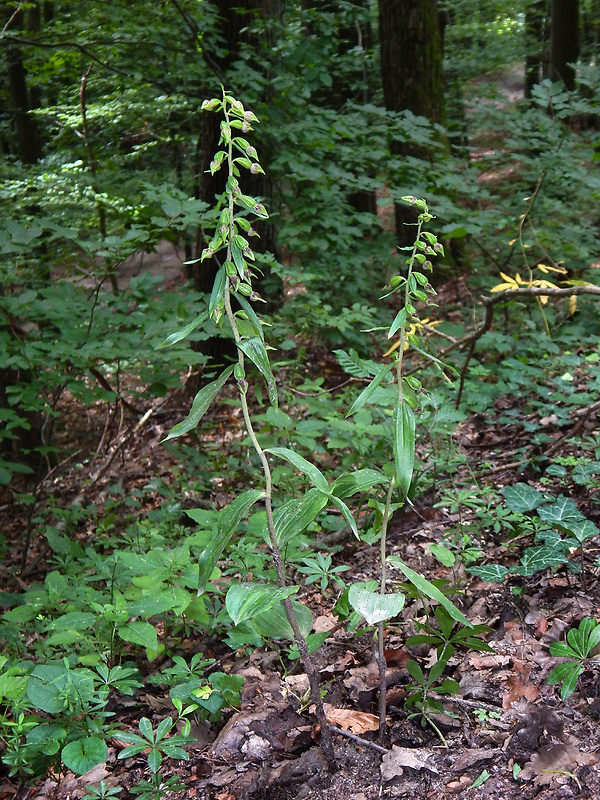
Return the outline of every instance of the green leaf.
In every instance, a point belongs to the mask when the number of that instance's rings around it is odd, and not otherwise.
[[[387,594],[383,595],[377,591],[373,591],[360,584],[355,584],[350,587],[348,598],[354,610],[361,614],[369,625],[377,624],[377,623],[394,617],[398,615],[404,606],[405,598],[403,594]]]
[[[420,666],[417,662],[410,660],[406,661],[406,668],[410,675],[418,686],[425,686],[425,680],[423,672]]]
[[[298,591],[299,587],[295,586],[282,587],[270,586],[262,584],[241,583],[232,585],[227,593],[225,604],[226,609],[234,625],[249,619],[253,619],[258,613],[263,614],[276,603],[281,601]]]
[[[353,377],[362,378],[368,378],[375,374],[381,369],[381,365],[372,360],[362,359],[353,348],[348,352],[341,349],[333,351],[337,358],[340,365],[345,372]]]
[[[531,575],[538,571],[553,567],[559,564],[567,563],[567,557],[556,547],[541,546],[539,547],[530,547],[524,549],[520,566],[513,566],[508,569],[511,574],[518,574],[526,577]]]
[[[242,519],[256,502],[265,496],[264,490],[252,489],[242,493],[228,506],[219,512],[217,531],[199,557],[198,591],[203,591],[212,573],[214,568],[224,549]]]
[[[541,519],[551,525],[571,530],[573,525],[581,524],[586,521],[585,516],[578,509],[574,501],[561,495],[556,500],[552,505],[544,506],[538,509],[538,513]]]
[[[444,607],[453,619],[470,628],[474,627],[459,609],[436,587],[426,579],[403,563],[400,558],[391,555],[387,560],[391,564],[401,570],[409,581],[424,595],[434,600]]]
[[[544,503],[544,495],[527,484],[522,483],[518,483],[514,485],[504,487],[499,492],[504,496],[506,505],[509,510],[515,513],[523,514],[528,512],[534,510]]]
[[[289,622],[285,608],[281,601],[263,613],[258,614],[252,621],[252,627],[263,637],[277,640],[278,639],[295,640],[293,630]],[[310,633],[312,626],[312,613],[306,606],[292,598],[292,607],[302,635],[306,638]]]
[[[156,629],[149,622],[143,621],[133,621],[117,628],[117,632],[120,638],[128,642],[156,651],[158,650],[158,642]]]
[[[247,315],[250,321],[255,328],[256,332],[264,343],[264,336],[261,322],[252,306],[246,297],[238,293],[233,293],[236,299]]]
[[[234,370],[233,365],[224,371],[217,380],[210,383],[199,391],[195,397],[190,411],[186,419],[174,426],[162,442],[181,436],[196,428],[205,413],[223,386]]]
[[[477,567],[468,567],[466,571],[478,577],[485,582],[495,583],[503,582],[508,573],[508,568],[499,564],[490,564]]]
[[[186,338],[191,332],[205,321],[208,317],[208,311],[205,311],[196,318],[196,319],[178,331],[171,334],[159,345],[154,349],[159,349],[170,346]]]
[[[579,658],[579,653],[575,650],[568,644],[565,642],[552,642],[549,648],[550,654],[556,657]]]
[[[429,544],[429,550],[436,559],[443,565],[449,568],[453,567],[455,563],[455,555],[449,549],[442,545],[436,544]]]
[[[390,373],[395,365],[396,363],[392,362],[378,372],[378,373],[363,391],[359,395],[346,415],[348,417],[356,413],[361,407],[366,404],[382,382]]]
[[[223,304],[227,277],[225,269],[222,265],[216,274],[209,302],[209,314],[212,319],[216,309]]]
[[[331,494],[339,498],[344,498],[352,496],[359,491],[364,491],[375,485],[388,482],[388,479],[382,473],[372,469],[362,469],[356,471],[343,474],[334,481],[331,487]]]
[[[269,397],[271,403],[276,409],[278,406],[278,398],[276,385],[266,348],[260,337],[254,337],[237,342],[237,346],[257,367],[266,380]]]
[[[408,496],[414,468],[415,446],[415,416],[408,403],[403,402],[394,410],[394,452],[396,479],[405,497]]]
[[[388,339],[391,339],[396,332],[406,323],[407,315],[407,310],[404,306],[397,314],[389,329],[387,336]]]
[[[340,510],[344,518],[350,527],[356,538],[359,539],[359,532],[356,523],[350,510],[343,500],[342,500],[332,495],[329,498],[331,504]]]
[[[311,488],[302,497],[293,499],[274,512],[275,535],[278,543],[286,543],[306,529],[319,513],[327,505],[328,499],[319,489]]]
[[[74,773],[78,775],[83,775],[97,765],[107,760],[108,756],[108,748],[105,742],[101,739],[97,737],[89,737],[71,742],[64,747],[61,754],[62,760],[66,767]]]
[[[329,496],[330,494],[330,487],[323,473],[315,466],[289,448],[275,447],[265,449],[266,452],[276,455],[290,463],[306,476],[308,477],[315,487]]]

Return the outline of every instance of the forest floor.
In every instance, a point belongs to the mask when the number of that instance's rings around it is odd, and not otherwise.
[[[225,715],[220,725],[194,727],[189,761],[171,762],[186,789],[168,796],[206,800],[268,799],[371,800],[378,798],[513,800],[600,797],[600,776],[596,761],[600,746],[598,672],[584,672],[576,691],[565,704],[545,679],[558,661],[549,655],[549,645],[585,616],[596,616],[600,607],[600,586],[595,562],[600,548],[594,538],[585,552],[586,587],[565,572],[541,571],[526,581],[522,593],[511,591],[518,583],[490,584],[473,578],[461,568],[453,571],[441,566],[427,549],[452,525],[469,523],[469,512],[453,513],[422,498],[414,509],[394,515],[389,538],[390,551],[430,579],[449,578],[465,591],[456,601],[472,623],[489,625],[491,632],[486,638],[494,652],[457,651],[449,663],[450,676],[461,684],[458,695],[443,699],[445,713],[432,716],[436,728],[409,717],[402,707],[410,677],[405,666],[409,656],[426,670],[436,659],[428,646],[405,646],[406,630],[419,612],[416,603],[408,601],[397,625],[389,624],[386,633],[388,712],[384,751],[375,749],[378,675],[370,636],[358,637],[338,628],[317,654],[330,722],[364,741],[334,735],[338,770],[329,770],[318,745],[319,734],[309,708],[299,700],[307,693],[307,677],[297,665],[284,664],[276,650],[231,651],[218,642],[182,641],[177,652],[186,656],[200,651],[217,656],[219,668],[245,677],[240,710]],[[81,473],[66,475],[56,486],[56,496],[70,497],[85,494],[86,501],[102,506],[108,485],[119,479],[127,496],[150,476],[168,476],[174,464],[159,442],[169,425],[181,417],[180,397],[165,405],[167,416],[132,433],[98,479],[91,484]],[[495,488],[524,481],[535,485],[536,473],[515,473],[514,451],[528,436],[504,425],[491,428],[476,417],[461,423],[453,440],[474,473],[483,456]],[[116,761],[120,744],[113,741],[107,762],[80,779],[70,773],[50,776],[41,786],[18,786],[5,779],[0,782],[1,800],[65,800],[84,796],[86,786],[101,779],[125,788],[134,786],[144,775],[145,757]],[[141,715],[158,722],[172,707],[165,691],[146,691],[134,704],[113,707],[121,726],[134,731]],[[334,562],[353,565],[347,582],[377,578],[377,548],[348,538]],[[303,588],[303,599],[315,612],[315,631],[337,628],[332,610],[337,598],[332,590],[321,592],[314,585]],[[570,495],[589,518],[598,523],[599,509],[578,485],[571,486]],[[46,553],[31,551],[35,566],[26,581],[43,578]],[[16,515],[5,521],[18,542],[23,521]],[[501,559],[502,546],[489,541],[487,560]],[[331,360],[332,378],[339,367]],[[80,435],[74,425],[69,435]]]

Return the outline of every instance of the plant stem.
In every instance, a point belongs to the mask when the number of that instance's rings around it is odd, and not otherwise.
[[[320,679],[310,654],[306,640],[301,631],[290,599],[286,598],[283,602],[299,653],[301,661],[309,680],[311,692],[311,700],[315,707],[315,715],[321,727],[321,747],[331,770],[336,769],[336,763],[332,736],[325,713],[320,688]],[[276,535],[272,504],[272,475],[267,457],[258,440],[252,421],[247,400],[247,384],[242,380],[238,380],[239,393],[245,426],[255,451],[260,460],[265,481],[265,496],[264,500],[271,555],[276,569],[278,586],[283,587],[287,584],[284,565]],[[229,277],[226,277],[224,300],[225,312],[236,343],[238,362],[242,375],[246,374],[244,352],[240,349],[241,337],[236,318],[231,305],[231,285]],[[232,262],[231,243],[234,233],[234,202],[233,193],[228,189],[229,213],[229,232],[226,259]],[[229,176],[233,179],[233,156],[231,140],[228,145]],[[229,123],[228,115],[225,108],[225,116]]]

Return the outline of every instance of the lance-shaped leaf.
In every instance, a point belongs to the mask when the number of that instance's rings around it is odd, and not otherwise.
[[[190,333],[207,319],[208,315],[208,311],[205,311],[194,320],[183,328],[171,334],[159,345],[154,349],[159,349],[170,346],[186,338]]]
[[[262,328],[262,324],[260,320],[252,306],[249,302],[246,297],[238,293],[234,293],[235,298],[248,316],[249,321],[251,322],[261,340],[264,342],[264,334]]]
[[[395,365],[396,363],[392,362],[381,370],[356,399],[346,415],[346,417],[350,416],[357,412],[361,407],[366,404],[382,382],[390,373]]]
[[[227,277],[225,269],[222,265],[216,274],[209,302],[209,314],[212,318],[215,310],[224,300],[224,295]]]
[[[333,495],[329,495],[329,500],[335,507],[339,509],[350,527],[356,538],[360,539],[356,523],[348,507],[344,502],[344,501]]]
[[[403,402],[395,407],[394,418],[394,452],[396,479],[405,497],[407,498],[413,474],[415,451],[415,419],[414,414],[408,403]]]
[[[281,458],[289,462],[301,472],[306,475],[316,488],[329,495],[330,491],[329,485],[323,473],[315,466],[289,448],[275,447],[265,449],[265,451]]]
[[[274,512],[275,535],[278,543],[285,543],[306,529],[319,513],[327,504],[328,500],[327,496],[317,489],[313,488],[307,491],[302,497],[293,499]]]
[[[257,501],[263,498],[265,494],[263,490],[253,489],[242,493],[228,506],[220,512],[217,527],[216,533],[199,557],[199,572],[198,587],[199,591],[203,591],[207,582],[210,578],[215,565],[228,542],[238,526],[240,521]]]
[[[382,595],[380,592],[371,590],[360,584],[355,584],[350,587],[348,595],[349,602],[352,606],[366,621],[370,625],[395,617],[401,611],[404,606],[405,598],[403,594],[386,594]]]
[[[283,600],[298,591],[299,587],[295,586],[281,587],[249,583],[233,584],[227,592],[225,604],[228,613],[235,625],[252,618],[259,614],[264,614],[275,604]]]
[[[184,420],[173,427],[163,442],[183,435],[196,428],[205,413],[215,398],[218,393],[234,370],[233,365],[224,371],[217,379],[201,389],[195,397],[190,411],[188,415]]]
[[[386,561],[401,570],[409,581],[424,595],[434,600],[444,607],[453,619],[470,628],[474,627],[460,610],[434,585],[421,575],[410,568],[396,556],[390,556]]]
[[[260,337],[253,337],[238,342],[238,346],[242,351],[257,367],[266,380],[269,397],[271,403],[276,409],[278,405],[278,399],[276,386],[266,348]]]

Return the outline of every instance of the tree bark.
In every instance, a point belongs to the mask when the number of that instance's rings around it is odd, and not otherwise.
[[[578,0],[552,0],[551,11],[550,71],[549,76],[552,81],[562,81],[566,89],[570,91],[574,91],[576,73],[575,68],[569,65],[577,62],[579,54],[579,7]]]
[[[437,4],[437,0],[379,0],[379,32],[381,48],[381,65],[385,107],[391,111],[409,110],[416,115],[426,117],[430,122],[445,124],[445,112],[442,49],[442,41]],[[396,231],[397,238],[403,247],[412,241],[412,229],[405,224],[414,222],[414,212],[397,203],[395,207]],[[403,144],[393,139],[390,144],[392,155],[426,157],[424,150],[411,144]]]
[[[545,32],[548,25],[548,5],[547,0],[534,0],[533,2],[526,4],[525,19],[525,63],[524,86],[524,95],[526,99],[531,98],[533,86],[539,84],[542,77],[545,45],[546,41]]]

